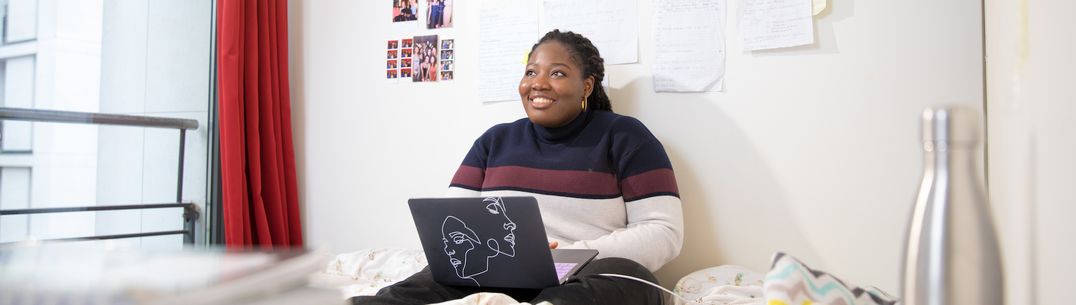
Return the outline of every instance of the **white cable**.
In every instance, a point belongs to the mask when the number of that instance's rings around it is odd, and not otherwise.
[[[704,304],[701,299],[697,300],[690,300],[683,297],[659,285],[653,283],[646,280],[626,275],[616,274],[602,273],[604,274],[597,274],[602,276],[622,278],[629,279],[644,283],[660,289],[666,292],[687,303],[691,303]]]

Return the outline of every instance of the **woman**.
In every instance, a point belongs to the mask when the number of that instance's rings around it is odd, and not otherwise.
[[[420,60],[420,69],[421,69],[420,73],[416,76],[419,80],[424,82],[428,80],[428,75],[430,67],[429,60],[429,51],[424,46],[422,52],[423,56]]]
[[[492,127],[475,142],[454,177],[449,189],[449,196],[533,196],[538,198],[551,248],[587,248],[599,250],[599,256],[563,285],[537,290],[499,289],[448,286],[435,283],[427,269],[382,290],[375,297],[358,297],[352,300],[358,304],[436,303],[483,291],[504,293],[518,300],[536,304],[545,300],[555,304],[661,304],[660,290],[638,282],[599,274],[616,273],[656,282],[652,272],[679,255],[683,238],[681,203],[670,163],[661,144],[637,119],[612,113],[610,102],[600,84],[604,76],[603,60],[594,45],[581,35],[555,30],[546,34],[532,49],[518,89],[527,118]]]
[[[443,14],[443,18],[442,25],[448,27],[452,27],[453,7],[453,0],[442,0]]]
[[[425,76],[427,80],[437,80],[437,57],[434,56],[426,57],[426,58],[429,62],[429,74]]]

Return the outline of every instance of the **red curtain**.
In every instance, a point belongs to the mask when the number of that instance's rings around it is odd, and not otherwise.
[[[287,247],[303,246],[298,201],[292,135],[288,78],[287,0],[219,0],[217,4],[217,45],[219,90],[220,159],[225,243],[229,249]]]

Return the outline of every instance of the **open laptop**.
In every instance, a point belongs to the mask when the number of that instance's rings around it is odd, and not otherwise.
[[[598,250],[584,249],[558,249],[550,250],[536,199],[532,197],[471,197],[467,198],[418,198],[409,200],[409,205],[434,281],[450,285],[538,289],[562,284],[598,254]]]

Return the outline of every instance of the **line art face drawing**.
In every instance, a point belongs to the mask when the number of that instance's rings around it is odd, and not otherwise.
[[[504,230],[499,232],[499,239],[490,238],[487,242],[486,246],[499,254],[511,257],[515,257],[515,237],[514,232],[516,228],[516,224],[509,218],[502,199],[498,197],[492,197],[484,199],[485,207],[492,217],[504,218],[501,221],[501,229]]]
[[[470,279],[474,276],[483,273],[487,271],[487,267],[480,265],[471,253],[477,248],[482,247],[482,243],[475,232],[466,225],[463,221],[456,217],[452,216],[447,216],[444,221],[442,227],[443,241],[445,245],[444,251],[449,258],[449,262],[453,267],[457,276],[462,279]]]
[[[475,230],[470,228],[466,222],[455,216],[450,215],[446,217],[442,225],[442,239],[445,245],[444,251],[448,258],[448,263],[452,265],[457,276],[462,279],[469,279],[479,285],[478,280],[473,278],[488,271],[490,259],[500,256],[515,258],[515,234],[516,224],[509,218],[502,199],[496,197],[484,198],[485,203],[483,217],[491,217],[491,220],[474,222],[485,224],[496,224],[497,228],[479,228],[479,232],[493,236],[484,241]]]

